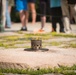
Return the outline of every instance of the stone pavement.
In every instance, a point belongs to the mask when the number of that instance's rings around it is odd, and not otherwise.
[[[14,23],[10,29],[5,29],[5,33],[2,33],[2,34],[6,34],[7,36],[9,34],[12,32],[12,34],[11,35],[15,34],[15,33],[13,33],[13,32],[19,31],[21,27],[21,23]],[[40,22],[37,22],[35,25],[31,25],[31,23],[28,23],[27,28],[28,28],[28,33],[32,33],[32,32],[35,32],[40,29],[41,26],[41,23]],[[52,26],[51,23],[46,23],[44,28],[45,32],[51,32],[52,29],[51,25]],[[72,27],[72,33],[76,34],[76,24],[71,24],[71,27]],[[59,30],[59,25],[57,25],[57,32]],[[1,33],[0,34],[1,34]]]
[[[54,47],[52,46],[53,47],[48,47],[49,50],[44,52],[40,50],[38,51],[28,51],[26,50],[25,52],[24,48],[10,49],[0,50],[0,68],[16,68],[20,69],[18,68],[23,69],[28,68],[32,68],[36,69],[40,67],[41,68],[46,68],[50,66],[51,67],[56,67],[54,66],[59,67],[57,66],[62,65],[73,66],[71,65],[76,64],[76,59],[75,61],[76,57],[76,48],[74,49],[67,49]],[[5,29],[5,32],[4,33],[0,33],[1,36],[12,35],[17,35],[17,33],[14,33],[19,30],[20,30],[21,26],[21,23],[16,23],[12,25],[11,29]],[[35,25],[31,25],[31,23],[29,23],[27,27],[28,27],[28,32],[26,33],[32,33],[38,30],[39,28],[40,30],[40,23],[36,23]],[[51,25],[50,23],[46,23],[45,29],[44,27],[45,32],[50,32],[51,30]],[[76,25],[72,25],[72,29],[73,29],[72,31],[75,35],[76,33]]]

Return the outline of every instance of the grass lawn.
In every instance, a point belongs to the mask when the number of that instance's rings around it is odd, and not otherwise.
[[[31,39],[36,39],[34,40],[38,39],[42,39],[43,45],[43,47],[50,46],[58,46],[64,48],[76,48],[76,38],[75,40],[76,36],[76,35],[70,34],[60,34],[54,33],[40,34],[27,34],[20,32],[22,33],[19,32],[17,33],[21,35],[17,35],[9,36],[11,35],[7,36],[0,36],[0,48],[6,48],[4,49],[9,48],[30,48],[30,45]],[[63,39],[69,39],[68,38],[73,40],[68,40],[70,41],[66,40],[66,41]],[[58,38],[58,40],[62,38],[62,41],[57,41]]]
[[[40,34],[30,34],[26,33],[26,34],[22,32],[16,32],[21,35],[15,35],[9,36],[11,35],[7,36],[0,36],[0,49],[13,48],[30,48],[30,45],[31,39],[38,39],[36,40],[41,39],[43,43],[42,42],[43,47],[49,46],[53,46],[65,48],[75,48],[76,50],[76,35],[70,34],[65,34],[59,33],[61,34],[54,33]],[[31,69],[24,69],[26,70],[20,69],[4,69],[0,68],[0,75],[5,75],[2,73],[8,73],[21,74],[36,75],[40,75],[52,73],[56,74],[71,75],[76,75],[76,65],[74,65],[70,67],[64,66],[60,66],[59,64],[59,68],[56,68],[56,67],[52,69],[53,68],[43,69],[38,68],[37,70]]]

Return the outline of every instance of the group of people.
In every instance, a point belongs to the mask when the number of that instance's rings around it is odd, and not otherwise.
[[[26,26],[28,22],[29,13],[28,10],[30,10],[32,14],[32,23],[33,25],[36,21],[36,15],[35,2],[37,0],[0,0],[0,4],[2,1],[2,9],[3,13],[2,11],[2,17],[3,23],[2,23],[5,28],[10,28],[11,26],[11,16],[10,18],[11,10],[12,6],[15,6],[15,8],[19,13],[20,18],[22,25],[21,31],[22,30],[23,31],[27,31],[27,27]]]
[[[41,27],[39,31],[43,32],[44,31],[44,27],[46,22],[46,12],[48,8],[50,7],[50,12],[49,10],[50,14],[50,15],[52,19],[52,32],[56,32],[56,25],[58,22],[60,26],[60,30],[58,31],[65,33],[63,32],[70,33],[71,31],[70,18],[75,17],[74,18],[76,23],[76,0],[39,0],[40,12],[41,16],[40,14],[41,18]],[[8,6],[13,6],[15,3],[16,10],[19,12],[20,18],[22,25],[21,31],[27,31],[27,26],[29,15],[29,11],[27,10],[30,10],[32,14],[32,24],[35,24],[36,20],[36,7],[35,9],[36,5],[35,7],[36,3],[36,0],[2,0],[7,2],[6,3],[6,8],[2,8],[5,9],[6,9],[6,14],[5,15],[6,21],[4,25],[6,25],[4,26],[10,28],[11,26],[11,20],[9,16],[10,16],[11,8],[11,7]],[[70,17],[69,8],[70,6],[70,9],[72,16]],[[11,1],[10,3],[8,2]],[[2,2],[4,3],[5,3],[5,2]],[[49,7],[48,6],[49,4]]]
[[[73,16],[76,23],[76,0],[40,0],[41,10],[41,15],[42,13],[41,18],[41,24],[42,22],[40,31],[43,31],[44,25],[45,27],[46,17],[46,11],[48,7],[48,2],[50,5],[50,15],[52,19],[52,32],[54,32],[55,31],[56,33],[56,24],[59,23],[60,25],[60,30],[58,31],[62,32],[71,33],[72,29],[71,30],[70,19],[72,18]],[[71,12],[72,16],[72,17],[70,17],[70,13]],[[70,12],[69,13],[69,6],[70,8]]]

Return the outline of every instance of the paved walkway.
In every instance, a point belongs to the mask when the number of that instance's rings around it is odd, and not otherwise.
[[[48,66],[53,67],[60,65],[64,65],[73,66],[71,65],[76,64],[76,59],[75,61],[76,57],[76,50],[72,49],[71,51],[71,49],[67,50],[69,49],[65,49],[59,48],[51,47],[50,46],[49,51],[44,51],[46,52],[40,51],[35,51],[37,52],[33,51],[28,51],[26,50],[25,52],[24,48],[18,49],[12,49],[0,50],[0,67],[11,68],[35,68],[42,67],[40,68],[50,67]]]
[[[2,50],[0,50],[0,67],[5,68],[23,68],[21,69],[28,68],[37,68],[39,67],[44,68],[49,66],[52,67],[58,66],[57,67],[60,65],[64,65],[73,66],[71,65],[76,64],[76,48],[74,49],[68,49],[53,47],[48,47],[49,50],[48,51],[44,51],[44,52],[40,50],[38,51],[30,51],[24,50],[24,48],[13,49],[9,49],[8,51],[8,49]],[[15,31],[20,30],[21,26],[21,24],[19,23],[15,24],[13,24],[11,29],[5,29],[5,32],[4,33],[0,33],[0,35],[4,36],[9,35],[16,35],[14,34],[18,35],[15,33]],[[28,27],[28,32],[31,32],[29,33],[36,31],[40,28],[40,23],[36,23],[35,25],[31,25],[29,22]],[[44,29],[45,29],[45,32],[50,32],[51,30],[51,24],[49,23],[47,23]],[[72,25],[73,33],[76,33],[76,25]]]
[[[31,23],[28,23],[27,27],[28,29],[28,33],[36,32],[36,31],[40,29],[41,25],[40,21],[39,23],[38,21],[35,25],[31,25]],[[6,33],[7,35],[12,32],[14,32],[20,30],[21,26],[21,23],[14,23],[10,29],[5,29],[5,33],[4,34]],[[45,32],[51,32],[52,28],[51,25],[52,27],[51,23],[46,23],[44,28]],[[76,34],[76,24],[73,24],[71,25],[72,29],[72,33]],[[59,25],[57,25],[57,32],[59,29]],[[0,34],[1,34],[1,33],[0,32]],[[2,32],[2,34],[3,34],[3,33]],[[13,33],[12,34],[13,36]]]

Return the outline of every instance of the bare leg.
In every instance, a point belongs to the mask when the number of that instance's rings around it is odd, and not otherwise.
[[[36,20],[36,15],[35,4],[33,3],[29,3],[29,9],[31,10],[32,14],[32,24],[35,24]]]
[[[13,7],[9,6],[8,5],[8,10],[11,15],[11,8]]]
[[[27,25],[29,17],[29,15],[28,11],[25,11],[25,17],[26,15],[25,19],[26,18],[25,20]]]
[[[45,25],[46,21],[46,16],[42,16],[41,19],[41,29],[43,29]]]
[[[25,17],[25,13],[22,9],[22,11],[20,11],[20,18],[22,25],[22,27],[25,27],[26,26]]]
[[[28,21],[28,12],[26,11],[24,11],[25,17],[25,22],[24,20],[25,23],[25,27],[27,25]]]

